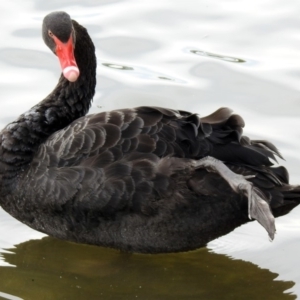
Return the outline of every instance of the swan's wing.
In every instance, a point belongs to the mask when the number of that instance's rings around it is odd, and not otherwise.
[[[162,157],[197,158],[210,155],[227,162],[245,165],[259,166],[272,164],[268,159],[273,157],[277,150],[273,145],[263,141],[251,141],[242,135],[243,120],[238,115],[232,115],[231,110],[224,108],[207,117],[201,119],[196,115],[185,112],[153,107],[141,107],[134,109],[125,109],[91,115],[79,119],[68,126],[52,135],[45,143],[41,145],[32,162],[28,174],[34,178],[40,180],[41,193],[51,198],[52,193],[54,201],[76,195],[80,198],[77,190],[91,190],[95,199],[99,197],[99,193],[105,190],[104,185],[112,187],[111,191],[125,188],[124,193],[127,202],[132,200],[133,195],[132,184],[136,190],[139,178],[145,178],[140,188],[140,198],[147,190],[149,200],[150,195],[156,195],[153,191],[153,181]],[[161,164],[160,173],[167,174],[172,168],[170,164]],[[168,174],[161,182],[160,190],[165,190],[169,183]],[[107,191],[105,196],[101,195],[101,200],[110,202],[111,196]],[[116,198],[121,199],[124,195],[120,192]],[[125,182],[122,177],[132,178]],[[85,189],[81,189],[83,184],[88,185]],[[130,175],[123,174],[130,171]],[[123,175],[119,177],[118,172]],[[58,179],[59,183],[55,186]],[[58,191],[54,191],[57,187]]]
[[[190,165],[186,159],[171,158],[167,157],[161,159],[152,154],[141,154],[135,152],[124,156],[122,159],[115,161],[110,160],[111,152],[108,150],[81,162],[79,165],[62,167],[54,166],[49,166],[49,152],[44,144],[40,149],[39,156],[40,160],[35,160],[26,173],[23,185],[32,187],[24,189],[26,196],[33,199],[37,209],[45,209],[59,212],[65,209],[71,209],[74,211],[70,215],[78,211],[78,213],[86,211],[95,214],[102,214],[108,217],[122,211],[128,210],[147,215],[155,214],[158,202],[171,197],[176,189],[174,178],[172,176],[176,171],[183,172],[183,177],[187,176],[191,172]],[[103,163],[103,160],[109,161],[109,163]]]
[[[135,152],[153,154],[159,157],[171,156],[197,159],[209,155],[226,162],[255,165],[273,165],[268,158],[275,159],[274,154],[280,156],[279,152],[272,144],[265,141],[253,141],[242,135],[243,120],[240,116],[232,114],[232,110],[225,108],[220,109],[211,115],[200,119],[196,114],[191,114],[187,112],[154,107],[141,107],[133,109],[124,109],[101,113],[80,118],[65,128],[53,134],[42,146],[46,146],[50,166],[74,166],[80,164],[85,160],[100,155],[106,151],[110,151],[110,158],[106,155],[104,161],[115,161],[120,159],[126,154]],[[39,159],[40,150],[34,158]]]
[[[196,195],[206,196],[197,198],[205,207],[207,200],[214,199],[215,206],[219,201],[228,202],[228,206],[234,206],[242,200],[237,196],[232,196],[235,194],[227,183],[219,175],[210,173],[205,170],[194,170],[191,166],[191,161],[186,159],[165,157],[161,159],[152,154],[139,155],[134,153],[125,156],[118,161],[103,165],[100,159],[100,166],[96,160],[90,165],[84,163],[80,165],[68,167],[47,167],[47,160],[41,160],[38,166],[30,168],[24,184],[32,188],[24,188],[27,197],[34,199],[35,209],[53,211],[57,214],[61,212],[72,217],[76,216],[80,219],[89,218],[113,218],[119,213],[135,212],[140,215],[149,216],[156,215],[162,207],[170,211],[179,205],[185,205]],[[283,215],[299,203],[294,199],[299,197],[299,190],[286,184],[286,170],[280,167],[274,168],[227,165],[235,173],[249,177],[255,176],[249,179],[263,194],[265,199],[273,209],[274,215]],[[244,198],[245,208],[245,214],[247,211],[246,200]],[[47,156],[47,150],[43,154]]]

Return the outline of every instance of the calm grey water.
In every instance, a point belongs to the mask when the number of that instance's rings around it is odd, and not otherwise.
[[[44,15],[54,10],[65,10],[75,19],[88,28],[97,48],[98,66],[97,74],[98,86],[91,112],[143,105],[154,105],[194,111],[203,116],[222,106],[230,107],[243,116],[246,122],[245,134],[253,138],[266,138],[278,146],[286,160],[279,162],[289,168],[291,183],[300,183],[300,144],[299,139],[300,115],[300,2],[295,0],[286,1],[272,0],[233,1],[201,0],[131,0],[56,0],[50,1],[26,0],[0,2],[0,128],[46,96],[55,85],[60,73],[59,63],[44,44],[41,38],[41,25]],[[277,234],[274,242],[269,242],[265,231],[255,222],[241,227],[228,235],[210,243],[207,248],[187,253],[163,255],[126,255],[113,250],[58,241],[32,230],[0,210],[0,299],[240,299],[296,299],[300,294],[299,254],[300,250],[300,208],[296,208],[292,213],[277,220]]]

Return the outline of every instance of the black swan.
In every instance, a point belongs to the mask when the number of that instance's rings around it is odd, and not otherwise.
[[[73,20],[65,12],[53,12],[44,17],[42,33],[45,43],[59,58],[63,73],[54,91],[42,101],[4,128],[0,134],[0,203],[3,209],[22,222],[37,230],[58,238],[78,242],[116,248],[125,251],[152,253],[190,250],[203,246],[210,241],[227,233],[254,217],[266,228],[272,240],[275,232],[274,217],[284,215],[300,203],[300,187],[288,185],[288,174],[284,167],[272,167],[271,159],[275,160],[275,155],[281,157],[277,149],[269,142],[261,140],[252,140],[242,135],[243,119],[225,107],[202,119],[193,113],[157,107],[140,107],[132,109],[122,109],[85,116],[89,109],[95,91],[96,79],[96,60],[94,46],[86,29]]]

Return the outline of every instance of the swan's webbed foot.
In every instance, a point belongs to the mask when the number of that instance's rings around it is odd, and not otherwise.
[[[212,157],[208,157],[193,162],[193,166],[196,168],[204,168],[208,171],[218,173],[222,178],[226,180],[233,190],[238,193],[242,193],[243,195],[247,196],[248,200],[248,213],[250,219],[254,218],[266,229],[271,240],[273,240],[276,229],[275,228],[275,219],[272,213],[263,193],[250,182],[247,179],[255,176],[244,176],[233,172],[222,162]]]

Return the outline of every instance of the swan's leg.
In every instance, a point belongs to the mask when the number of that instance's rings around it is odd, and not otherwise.
[[[273,240],[276,229],[275,228],[275,220],[268,203],[264,200],[265,196],[263,194],[258,188],[254,187],[252,183],[246,180],[246,179],[254,176],[244,176],[233,172],[222,162],[212,157],[209,156],[202,159],[193,162],[193,166],[196,168],[204,168],[208,171],[218,173],[221,177],[225,179],[234,191],[238,193],[241,193],[248,197],[248,210],[249,218],[255,218],[267,231],[271,240]]]

